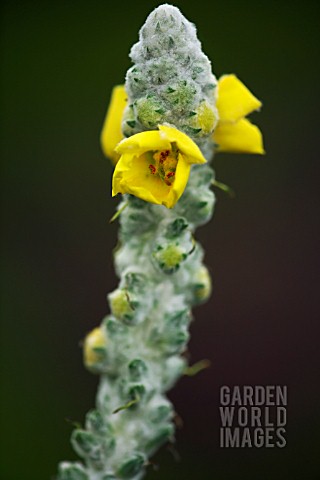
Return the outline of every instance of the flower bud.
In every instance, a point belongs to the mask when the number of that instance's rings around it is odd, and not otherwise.
[[[126,287],[130,292],[139,293],[143,293],[146,287],[147,283],[147,277],[144,275],[138,272],[127,272],[124,278]]]
[[[194,278],[194,282],[192,286],[194,298],[193,299],[194,304],[201,303],[207,300],[211,293],[211,280],[210,275],[207,268],[203,264],[195,274]]]
[[[204,100],[200,104],[198,108],[196,109],[195,114],[191,117],[190,126],[195,129],[199,129],[199,136],[206,136],[213,132],[215,125],[216,127],[218,114],[215,107]]]
[[[89,480],[89,478],[85,471],[84,467],[79,463],[63,462],[59,464],[58,472],[58,476],[57,480]]]
[[[129,479],[134,477],[140,473],[143,467],[145,460],[145,456],[139,453],[136,453],[131,455],[128,459],[124,461],[120,467],[117,472],[117,476],[122,479]]]
[[[113,317],[112,316],[108,316],[104,319],[104,323],[108,334],[109,339],[118,339],[128,334],[128,327],[125,325],[121,323]]]
[[[164,120],[163,114],[165,111],[162,107],[160,103],[157,99],[152,96],[148,96],[147,98],[141,98],[136,101],[135,107],[136,115],[142,125],[142,130],[152,128],[156,128],[158,124],[162,124]]]
[[[105,330],[103,327],[97,327],[90,332],[86,337],[84,343],[84,362],[85,366],[89,369],[94,369],[103,363],[105,359],[106,355],[106,348],[107,340]]]
[[[172,438],[174,433],[174,429],[173,424],[169,423],[167,424],[162,426],[155,430],[155,432],[150,440],[147,441],[145,447],[149,455],[151,454],[167,441],[171,438]]]
[[[129,295],[128,291],[124,289],[118,289],[108,295],[108,299],[110,304],[111,311],[116,318],[126,324],[131,325],[136,324],[138,320],[137,315],[136,309],[138,306],[138,304],[131,294]]]
[[[178,244],[170,243],[165,246],[158,245],[157,250],[153,253],[153,257],[160,268],[163,272],[167,274],[171,274],[178,270],[182,261],[187,257],[186,253],[183,250]]]
[[[147,366],[143,360],[139,359],[133,359],[128,366],[130,378],[133,381],[139,381],[146,374],[147,370]]]
[[[89,460],[95,467],[99,469],[103,466],[103,455],[101,442],[97,438],[94,434],[85,430],[77,429],[72,432],[71,441],[73,447],[76,452],[80,456]]]
[[[194,226],[199,226],[209,221],[212,215],[215,201],[214,193],[208,188],[211,184],[213,179],[212,169],[207,165],[203,165],[200,169],[196,166],[193,167],[188,185],[183,195],[177,205],[177,213],[186,218],[186,220]]]
[[[151,409],[149,416],[151,422],[154,423],[160,423],[165,421],[169,419],[172,415],[172,407],[169,403],[164,403],[155,407]]]

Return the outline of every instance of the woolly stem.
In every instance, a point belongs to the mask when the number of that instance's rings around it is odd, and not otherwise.
[[[207,299],[211,290],[210,276],[203,262],[203,250],[194,237],[195,229],[209,221],[213,213],[214,195],[210,188],[213,180],[213,171],[209,165],[192,166],[189,182],[183,195],[173,209],[147,203],[133,196],[125,196],[116,215],[120,221],[119,244],[115,253],[115,268],[120,280],[119,287],[107,296],[111,312],[87,338],[85,345],[85,359],[87,368],[101,375],[95,409],[87,413],[85,427],[73,430],[71,441],[74,448],[85,463],[62,462],[59,467],[59,480],[103,480],[126,479],[138,480],[143,477],[150,457],[163,443],[174,440],[174,408],[165,395],[184,372],[194,373],[205,365],[199,365],[186,371],[187,363],[183,355],[189,338],[189,326],[192,319],[191,308]],[[211,135],[217,119],[213,90],[216,84],[209,61],[202,52],[194,26],[187,21],[175,7],[164,5],[153,11],[140,31],[140,41],[132,48],[131,57],[135,64],[127,73],[126,88],[128,95],[128,105],[123,118],[123,131],[126,136],[157,127],[158,123],[169,123],[189,135],[200,147],[209,160],[212,156],[213,146]]]

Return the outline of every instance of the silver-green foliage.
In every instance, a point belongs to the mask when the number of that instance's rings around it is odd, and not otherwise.
[[[126,78],[126,89],[129,101],[124,116],[122,126],[124,134],[128,136],[143,131],[157,128],[158,124],[167,123],[171,124],[191,137],[202,149],[205,155],[211,158],[213,146],[211,138],[211,134],[216,124],[218,117],[215,100],[216,77],[212,74],[210,61],[202,51],[200,42],[197,38],[195,26],[186,20],[177,8],[169,5],[163,5],[154,10],[149,16],[140,31],[139,42],[132,47],[130,55],[134,65],[128,70]]]
[[[203,250],[194,237],[195,228],[209,221],[213,213],[214,196],[210,188],[213,178],[213,171],[209,165],[193,166],[187,187],[182,197],[173,209],[147,203],[133,196],[125,196],[119,210],[126,203],[120,217],[119,245],[115,253],[116,272],[120,279],[119,287],[107,296],[111,313],[102,322],[101,326],[107,337],[106,345],[98,349],[98,361],[90,368],[101,376],[95,409],[87,414],[84,429],[74,429],[71,440],[74,448],[84,463],[63,462],[59,466],[58,480],[89,480],[142,479],[149,458],[163,443],[174,439],[174,409],[165,394],[175,383],[187,366],[183,356],[189,337],[189,325],[192,319],[191,308],[207,299],[210,293],[210,277],[203,263]],[[169,123],[186,132],[196,141],[208,156],[212,154],[211,131],[206,133],[197,126],[197,117],[204,103],[215,113],[213,90],[216,83],[207,58],[201,51],[194,26],[187,21],[175,7],[164,5],[152,12],[140,32],[140,41],[132,48],[131,56],[136,65],[128,71],[126,85],[129,97],[129,105],[123,121],[124,134],[128,136],[140,131],[155,128],[160,123]]]

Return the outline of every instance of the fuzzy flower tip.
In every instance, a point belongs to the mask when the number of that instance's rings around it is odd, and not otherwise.
[[[115,149],[120,158],[116,165],[113,177],[113,196],[119,193],[129,193],[151,203],[164,205],[168,208],[172,208],[181,196],[187,184],[192,164],[198,164],[206,162],[198,146],[185,134],[175,128],[165,125],[159,125],[159,130],[141,132],[121,141]]]

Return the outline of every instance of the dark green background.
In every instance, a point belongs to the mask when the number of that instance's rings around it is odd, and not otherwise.
[[[319,283],[318,219],[319,211],[319,107],[315,99],[319,92],[318,1],[176,1],[185,15],[197,25],[199,37],[217,75],[235,72],[265,104],[262,112],[252,117],[264,133],[267,157],[219,154],[214,161],[218,179],[232,186],[238,192],[234,201],[219,192],[214,220],[197,233],[207,251],[206,261],[214,277],[214,293],[209,303],[197,309],[190,342],[191,362],[210,357],[213,366],[193,379],[182,379],[170,395],[185,425],[178,433],[176,447],[182,459],[178,464],[165,447],[154,459],[161,469],[149,469],[148,479],[174,480],[285,479],[314,480],[319,477],[319,387],[318,383]],[[65,419],[82,421],[86,411],[93,406],[97,379],[82,368],[80,341],[107,313],[106,293],[116,287],[111,251],[116,242],[117,224],[108,224],[118,202],[110,197],[111,166],[99,149],[99,134],[113,84],[121,83],[130,64],[128,53],[147,15],[158,2],[112,1],[8,1],[4,3],[2,29],[2,153],[3,235],[1,363],[2,375],[2,478],[6,480],[42,480],[53,478],[58,460],[76,458],[69,445],[70,424]],[[283,449],[219,449],[219,386],[240,385],[289,385],[287,447]]]

